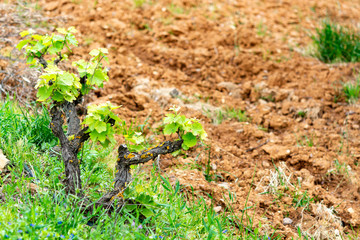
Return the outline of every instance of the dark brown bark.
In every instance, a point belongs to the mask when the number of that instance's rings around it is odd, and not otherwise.
[[[68,125],[67,134],[65,135],[70,136],[75,134],[79,131],[80,127],[80,120],[78,116],[75,104],[72,102],[73,103],[67,102],[66,101],[63,105],[63,109],[67,118],[67,127]]]
[[[70,141],[65,134],[62,127],[64,123],[62,111],[60,110],[58,106],[54,106],[50,111],[52,118],[50,125],[53,133],[60,140],[62,158],[65,166],[65,173],[66,177],[65,181],[67,190],[69,193],[76,194],[81,194],[81,186],[80,169],[79,165],[80,163],[77,157],[79,143],[74,145],[74,142]],[[79,140],[76,141],[79,142]]]
[[[118,156],[116,168],[115,189],[120,189],[125,187],[127,183],[131,182],[130,166],[132,165],[144,163],[155,159],[159,155],[171,153],[180,149],[183,142],[183,140],[177,140],[173,142],[169,141],[166,141],[161,144],[154,147],[148,149],[140,153],[131,153],[125,144],[119,146],[118,151]]]
[[[47,68],[48,64],[44,58],[42,57],[44,56],[37,57],[39,56],[34,55],[34,57],[38,59],[40,63],[43,67],[44,69]]]

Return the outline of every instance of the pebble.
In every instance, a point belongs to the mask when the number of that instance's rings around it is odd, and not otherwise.
[[[283,225],[291,225],[293,222],[293,220],[289,218],[284,218],[283,221]]]
[[[171,91],[170,92],[170,96],[173,98],[175,98],[179,96],[180,92],[175,88]]]
[[[220,206],[216,206],[215,208],[214,206],[214,211],[217,213],[221,211],[222,207]]]

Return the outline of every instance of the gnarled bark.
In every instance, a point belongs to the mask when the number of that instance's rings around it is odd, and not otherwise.
[[[58,106],[54,106],[50,111],[52,118],[50,125],[53,133],[60,140],[62,158],[65,166],[66,184],[67,191],[73,194],[81,193],[81,186],[80,169],[79,165],[80,163],[77,157],[78,149],[74,143],[68,139],[64,132],[62,127],[64,123],[62,111],[60,110]]]
[[[164,154],[171,153],[180,149],[183,142],[183,140],[177,140],[173,142],[169,141],[166,141],[161,144],[154,147],[148,149],[140,153],[131,153],[125,144],[119,146],[118,151],[118,156],[116,168],[115,189],[124,188],[127,183],[131,181],[130,166],[147,162],[156,159],[158,155],[162,155]]]
[[[166,154],[171,153],[180,149],[183,142],[184,141],[180,139],[175,141],[166,141],[154,147],[148,149],[139,153],[130,152],[125,144],[120,145],[118,149],[118,157],[116,167],[116,172],[115,179],[114,190],[107,193],[100,199],[94,204],[97,206],[102,206],[112,210],[112,202],[116,199],[120,200],[120,204],[124,204],[125,202],[122,195],[124,191],[132,179],[130,171],[130,166],[133,165],[144,163],[157,158],[157,156]]]

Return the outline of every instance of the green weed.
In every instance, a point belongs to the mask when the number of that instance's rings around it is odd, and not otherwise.
[[[53,146],[57,143],[57,139],[52,133],[49,127],[50,123],[50,118],[46,108],[42,107],[38,107],[34,106],[33,114],[30,114],[28,110],[18,106],[15,102],[9,101],[8,97],[4,104],[0,102],[0,137],[7,140],[12,143],[16,142],[17,140],[26,138],[29,142],[34,144],[39,147],[45,148],[49,146]]]
[[[358,78],[356,82],[350,82],[344,83],[343,87],[343,91],[345,95],[347,102],[352,103],[358,102],[356,101],[358,100],[360,93],[360,83]]]
[[[349,178],[350,180],[350,174],[349,169],[351,169],[350,166],[345,163],[342,163],[342,164],[337,160],[339,159],[335,159],[334,162],[335,169],[332,169],[327,172],[330,174],[336,174],[345,176]]]
[[[294,192],[293,197],[293,204],[295,209],[299,208],[300,207],[304,207],[305,210],[310,210],[309,206],[311,205],[309,204],[315,202],[314,198],[311,198],[308,194],[306,190],[304,193],[298,192]]]
[[[171,3],[168,7],[168,9],[172,14],[177,15],[184,14],[188,14],[189,12],[189,10],[185,9],[185,8],[175,4]]]
[[[216,111],[212,111],[208,110],[205,111],[206,116],[210,118],[211,119],[213,124],[217,125],[222,123],[225,120],[229,120],[234,119],[240,122],[245,122],[250,120],[246,114],[246,112],[239,109],[233,108],[223,108],[225,109],[220,109]]]
[[[316,49],[313,55],[322,61],[326,63],[343,62],[355,62],[360,61],[360,37],[359,33],[352,29],[345,28],[337,24],[326,21],[322,24],[322,27],[316,29],[316,35],[313,35],[312,38]]]
[[[314,141],[314,137],[313,135],[309,136],[304,135],[299,138],[296,138],[297,144],[299,146],[304,147],[302,146],[314,147],[315,145]]]
[[[269,131],[269,129],[264,127],[260,125],[259,124],[258,129],[262,131],[267,132]]]
[[[133,0],[134,5],[136,8],[140,8],[148,1],[146,0]]]
[[[306,111],[303,111],[301,110],[297,112],[297,116],[302,117],[300,118],[305,118],[306,116]]]
[[[258,35],[263,37],[267,35],[268,30],[267,26],[262,22],[264,21],[260,21],[260,23],[256,25],[257,32],[257,36]]]

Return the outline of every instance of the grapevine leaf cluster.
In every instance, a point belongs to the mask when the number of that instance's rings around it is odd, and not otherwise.
[[[184,116],[178,113],[179,109],[174,107],[170,109],[173,113],[166,114],[166,117],[164,119],[164,123],[168,125],[166,125],[163,131],[165,135],[170,135],[176,133],[183,139],[182,147],[184,150],[188,150],[191,147],[195,146],[199,140],[206,140],[207,134],[197,119],[193,118],[189,119]]]
[[[21,37],[25,37],[27,38],[21,41],[17,44],[17,49],[21,50],[24,47],[26,47],[26,51],[27,63],[34,67],[39,66],[36,60],[42,58],[46,54],[57,55],[59,61],[67,59],[67,55],[62,55],[61,53],[64,47],[66,47],[70,53],[71,52],[70,45],[77,46],[78,42],[75,37],[76,29],[73,27],[69,27],[67,30],[63,28],[57,28],[57,32],[61,34],[42,35],[34,34],[33,30],[27,30],[20,33]],[[46,62],[40,62],[46,69]],[[51,61],[54,62],[57,58],[52,58]]]
[[[51,99],[57,102],[65,102],[63,101],[73,102],[79,95],[79,90],[81,87],[80,79],[74,74],[60,69],[54,63],[50,63],[44,71],[40,77],[35,87],[38,89],[37,96],[39,101],[47,101],[51,96]]]
[[[103,59],[108,62],[108,57],[105,55],[108,54],[108,50],[104,48],[100,48],[98,49],[94,49],[89,53],[92,57],[88,63],[82,59],[71,64],[76,67],[81,78],[86,78],[86,84],[84,84],[82,90],[81,88],[81,93],[84,95],[88,94],[93,87],[97,87],[102,88],[104,82],[109,80],[107,73],[107,68],[103,67],[101,61]]]
[[[17,48],[20,50],[25,47],[26,53],[27,63],[34,67],[44,66],[44,70],[38,80],[35,88],[38,89],[37,94],[38,101],[47,103],[48,104],[52,102],[60,104],[68,102],[71,103],[80,97],[89,93],[90,90],[96,87],[103,87],[104,82],[109,80],[107,68],[102,65],[102,60],[108,61],[108,50],[104,48],[94,49],[89,53],[91,57],[89,61],[79,60],[72,63],[72,66],[77,69],[78,75],[71,72],[62,70],[58,66],[59,61],[67,61],[68,57],[64,52],[64,48],[71,53],[70,45],[77,46],[78,43],[74,35],[77,30],[73,27],[69,27],[67,30],[63,28],[56,28],[59,34],[43,35],[34,34],[33,30],[28,30],[20,33],[21,36],[26,38],[18,43]],[[97,106],[92,104],[88,108],[88,113],[83,124],[89,124],[88,132],[93,142],[99,141],[103,146],[107,146],[111,142],[115,142],[114,137],[115,131],[113,127],[114,125],[118,126],[120,119],[111,111],[117,108],[109,104],[104,104]],[[43,58],[49,55],[48,59]]]
[[[91,141],[95,142],[99,141],[105,148],[110,143],[115,143],[114,135],[116,134],[116,130],[120,127],[119,123],[121,120],[112,110],[119,108],[118,106],[114,106],[110,103],[106,102],[108,103],[99,104],[99,105],[92,104],[88,106],[88,113],[82,123],[83,124],[88,126],[88,131],[90,135]]]

